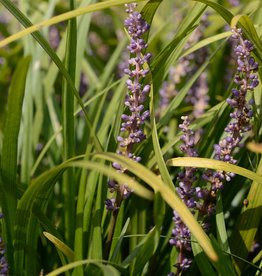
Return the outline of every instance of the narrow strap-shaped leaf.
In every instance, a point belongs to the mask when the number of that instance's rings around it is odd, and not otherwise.
[[[85,43],[89,30],[91,22],[92,14],[88,14],[77,19],[77,45],[76,66],[76,77],[75,75],[76,82],[75,80],[76,87],[79,87],[80,82],[81,78],[81,73],[83,65],[83,61],[85,61],[84,56],[86,44]],[[84,0],[86,1],[81,1],[81,6],[85,6],[96,2],[96,0]],[[95,74],[93,70],[93,68],[92,67],[90,71],[93,77]],[[87,75],[88,79],[89,79],[90,83],[94,83],[89,76],[90,75]],[[89,65],[87,62],[86,65],[87,63],[89,67]]]
[[[116,170],[107,166],[101,165],[101,162],[81,161],[75,161],[83,158],[85,156],[81,155],[66,161],[57,167],[49,170],[33,180],[31,184],[27,189],[20,200],[17,208],[14,244],[14,250],[16,271],[21,272],[23,269],[24,256],[26,245],[26,236],[28,231],[30,216],[32,212],[32,208],[34,203],[41,205],[48,200],[50,190],[55,184],[58,179],[68,167],[79,167],[98,171],[116,180],[120,183],[127,183],[130,188],[140,196],[147,199],[152,200],[154,196],[152,192],[127,175],[117,173]]]
[[[252,23],[250,19],[245,15],[246,16],[241,16],[241,19],[239,22],[241,24],[237,25],[240,26],[244,33],[250,41],[254,42],[252,43],[257,47],[253,50],[260,53],[256,56],[261,60],[262,52],[262,47],[254,28]],[[221,5],[215,2],[210,1],[206,0],[193,0],[196,1],[201,2],[211,7],[212,8],[222,16],[226,22],[230,25],[232,20],[234,16],[233,14]],[[235,25],[236,19],[240,19],[238,16],[233,22],[233,25]]]
[[[76,98],[84,113],[85,118],[88,126],[91,131],[92,129],[92,125],[87,113],[84,107],[84,105],[74,84],[68,72],[63,64],[46,40],[37,29],[32,34],[32,35],[45,51],[50,57],[57,66],[62,74],[68,82],[68,86],[70,87],[71,91],[73,91]],[[0,0],[0,1],[18,20],[23,26],[28,27],[32,26],[32,24],[28,18],[10,1],[8,0]],[[102,147],[100,143],[95,134],[94,133],[93,139],[94,137],[94,144],[96,148],[98,151],[102,151]],[[66,19],[70,19],[72,17],[70,17]],[[74,17],[73,15],[72,18]],[[1,46],[1,41],[0,44]]]
[[[181,58],[186,56],[198,50],[199,49],[204,47],[219,40],[230,37],[232,34],[232,32],[230,31],[226,31],[228,32],[225,32],[209,37],[205,39],[203,39],[188,49],[185,50],[181,56]]]
[[[221,193],[219,193],[217,194],[216,207],[216,220],[217,236],[218,242],[221,248],[225,251],[229,253],[230,253],[230,249],[229,247],[228,240],[225,223],[224,216],[223,208],[222,197]]]
[[[62,241],[63,240],[62,236],[56,228],[52,221],[48,219],[41,209],[38,205],[34,204],[32,211],[33,213],[37,218],[41,225],[44,229],[47,233],[48,232],[56,237]],[[66,257],[63,254],[58,248],[57,251],[60,258],[62,265],[66,265],[67,261]],[[69,274],[65,275],[68,276],[68,275]]]
[[[261,143],[257,143],[249,142],[250,143],[246,143],[248,144],[246,145],[249,150],[255,152],[255,153],[259,153],[262,154],[262,145]]]
[[[114,263],[108,261],[100,260],[86,259],[88,260],[82,260],[70,263],[70,264],[63,266],[45,275],[46,276],[54,276],[59,275],[62,273],[81,265],[89,264],[93,263],[99,265],[97,264],[105,263],[106,265],[112,269],[112,267],[116,268],[122,275],[127,276],[129,275],[129,273],[126,269],[121,266]],[[109,275],[115,276],[116,274],[103,274],[104,276]],[[108,273],[108,271],[106,272]],[[115,273],[115,271],[113,272]]]
[[[216,228],[218,244],[220,245],[221,250],[223,250],[225,252],[230,253],[230,251],[227,233],[226,228],[224,215],[223,208],[222,197],[221,193],[217,193],[216,208]],[[231,269],[231,275],[235,275],[232,263],[231,256],[228,254],[224,256],[224,260],[225,264],[224,265]]]
[[[131,218],[128,218],[122,230],[118,240],[115,246],[111,257],[110,256],[110,261],[112,262],[116,262],[116,258],[118,253],[119,253],[120,249],[123,239],[129,225],[130,219]]]
[[[231,242],[231,246],[232,252],[242,258],[246,259],[248,255],[256,234],[259,228],[259,225],[261,221],[262,209],[262,182],[257,179],[252,179],[254,180],[249,191],[247,198],[248,205],[243,207],[241,214],[241,218],[234,229],[234,233],[233,238]],[[244,263],[236,259],[236,268],[238,273],[240,273],[243,267]],[[262,160],[261,158],[258,166],[257,173],[261,179],[262,171]]]
[[[149,232],[145,238],[143,243],[136,257],[135,263],[133,267],[134,268],[131,274],[131,276],[139,275],[139,271],[142,271],[145,265],[150,259],[157,249],[160,237],[160,227],[155,226],[154,229]]]
[[[219,257],[219,259],[218,263],[215,263],[214,265],[217,271],[217,275],[226,276],[230,275],[231,276],[237,275],[236,274],[232,266],[232,263],[228,261],[227,260],[228,256],[227,256],[228,254],[220,248],[216,240],[212,234],[210,234],[210,238],[215,249]]]
[[[29,56],[20,60],[17,66],[13,76],[9,91],[8,100],[8,105],[7,118],[5,124],[3,143],[2,147],[1,166],[1,173],[3,182],[0,182],[2,194],[1,195],[2,208],[5,218],[6,234],[9,241],[13,241],[14,225],[14,221],[17,202],[16,185],[17,161],[17,156],[18,136],[20,127],[22,112],[22,107],[27,73],[31,59]],[[13,270],[12,243],[8,242],[7,245],[7,251],[9,263],[10,263],[11,271]]]
[[[50,233],[47,232],[43,232],[44,236],[50,241],[60,250],[72,261],[74,258],[74,253],[71,248],[69,248],[66,244],[56,237]]]
[[[97,197],[95,202],[94,211],[94,215],[92,227],[92,239],[90,243],[91,251],[89,255],[90,258],[99,259],[103,259],[103,252],[102,247],[103,249],[102,234],[101,220],[102,218],[102,210],[101,206],[103,206],[102,200],[102,196],[103,176],[101,173],[98,178],[97,193]],[[102,162],[104,162],[104,160],[102,160],[101,165],[103,165]]]
[[[180,217],[196,238],[199,243],[211,260],[216,261],[218,260],[216,253],[213,248],[208,237],[186,206],[181,200],[179,196],[171,190],[168,186],[163,183],[161,179],[144,166],[127,158],[123,156],[112,153],[98,153],[94,155],[97,157],[118,163],[140,178],[153,188],[156,192],[160,192],[162,197],[168,204],[172,209],[176,210]]]
[[[159,167],[160,172],[164,183],[174,192],[176,193],[176,191],[173,183],[169,173],[166,166],[161,150],[158,137],[155,119],[154,109],[153,90],[151,86],[150,95],[150,117],[152,132],[152,138],[154,150],[156,157],[156,161]]]
[[[75,133],[74,110],[74,93],[66,80],[64,78],[62,88],[62,118],[63,140],[63,160],[66,160],[74,156],[75,142]],[[74,245],[73,244],[74,237],[75,199],[75,191],[74,170],[71,168],[63,174],[63,189],[65,209],[64,215],[65,221],[65,231],[66,239],[70,246]],[[77,34],[76,17],[69,20],[67,32],[67,40],[66,49],[65,66],[73,82],[75,82],[76,59],[77,39]],[[74,0],[70,0],[70,10],[74,10]]]
[[[8,102],[8,107],[7,118],[5,124],[4,136],[3,141],[1,161],[1,172],[4,183],[5,189],[7,194],[8,204],[12,210],[12,214],[14,214],[16,206],[16,183],[17,161],[17,144],[20,127],[22,112],[22,107],[24,95],[26,78],[28,69],[31,59],[31,57],[24,57],[18,64],[14,73],[9,91]]]
[[[171,166],[182,167],[191,167],[206,168],[225,171],[228,172],[232,172],[253,180],[258,182],[261,186],[262,184],[262,176],[249,170],[235,165],[229,164],[223,161],[208,159],[209,158],[188,157],[180,157],[178,158],[174,158],[167,161],[167,165]]]
[[[33,33],[44,27],[56,24],[65,21],[69,20],[69,19],[89,13],[117,6],[123,5],[127,3],[131,3],[135,1],[133,0],[108,0],[110,1],[105,1],[100,3],[94,4],[67,12],[63,14],[53,17],[52,18],[36,24],[34,25],[26,26],[24,26],[28,28],[15,34],[5,39],[0,42],[0,47],[6,46],[8,44],[24,36],[25,35]],[[18,21],[22,14],[19,10],[18,13],[16,8],[12,3],[11,1],[7,0],[0,0],[0,1],[12,14],[16,13],[17,17]],[[134,2],[142,2],[147,0],[137,0]]]
[[[159,88],[164,78],[167,74],[170,68],[174,63],[183,49],[191,32],[196,28],[195,24],[199,21],[201,16],[204,12],[207,6],[197,3],[190,11],[187,16],[181,23],[177,31],[175,36],[171,42],[158,54],[154,60],[151,65],[151,69],[154,83],[155,89]]]
[[[192,240],[191,245],[194,256],[194,260],[195,260],[200,271],[202,276],[215,276],[217,275],[212,267],[203,250],[196,241],[194,237],[192,236],[191,235]]]
[[[154,15],[157,10],[159,6],[162,2],[162,0],[150,0],[143,8],[141,12],[143,20],[144,20],[151,25],[151,23],[153,19]],[[143,35],[144,41],[147,42],[148,40],[149,32],[145,32],[147,33]],[[144,53],[146,49],[144,49],[142,53],[144,54]]]

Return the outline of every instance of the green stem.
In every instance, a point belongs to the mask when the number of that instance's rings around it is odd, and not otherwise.
[[[74,110],[74,96],[67,83],[65,79],[63,83],[62,102],[63,130],[63,159],[66,160],[74,156],[75,141]],[[75,198],[74,175],[74,169],[68,169],[63,176],[63,189],[65,204],[65,217],[66,239],[70,247],[72,247],[74,239],[74,229],[75,207],[74,196]],[[76,18],[70,20],[68,24],[67,41],[66,58],[65,65],[72,80],[74,83],[75,77],[76,43],[77,39],[76,38],[77,31],[76,24]],[[70,9],[73,10],[74,8],[74,0],[70,0]]]

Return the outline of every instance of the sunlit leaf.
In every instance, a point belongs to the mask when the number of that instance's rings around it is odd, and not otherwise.
[[[167,161],[167,165],[171,166],[184,167],[191,167],[206,168],[225,171],[228,172],[232,172],[253,180],[258,182],[262,184],[262,176],[259,175],[247,169],[234,165],[221,161],[204,158],[192,157],[180,157],[178,158],[174,158]]]
[[[43,232],[44,236],[49,240],[61,251],[72,261],[74,258],[74,252],[63,242],[53,235],[47,232]]]

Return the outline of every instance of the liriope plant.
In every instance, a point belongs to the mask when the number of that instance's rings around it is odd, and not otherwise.
[[[262,47],[260,37],[261,14],[260,1],[194,1],[151,0],[147,1],[111,0],[100,2],[94,0],[68,1],[20,1],[0,0],[0,73],[1,99],[0,150],[1,154],[0,187],[0,275],[149,275],[259,275],[261,271],[261,239],[259,232],[261,217],[262,180],[260,151],[261,135],[261,75]],[[189,61],[193,69],[182,67]],[[200,28],[201,36],[193,38]],[[167,88],[167,82],[176,80]],[[170,92],[168,100],[162,99]],[[202,50],[208,46],[208,52]]]

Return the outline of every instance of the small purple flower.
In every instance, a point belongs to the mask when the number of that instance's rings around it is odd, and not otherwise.
[[[115,208],[115,199],[113,198],[109,199],[106,199],[104,203],[105,203],[106,207],[107,210],[111,211],[115,210],[116,206]]]

